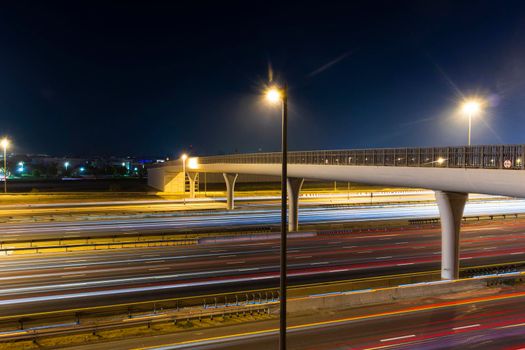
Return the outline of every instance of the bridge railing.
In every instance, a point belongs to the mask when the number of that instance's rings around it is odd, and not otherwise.
[[[339,165],[421,167],[467,168],[506,169],[524,169],[525,157],[525,145],[481,145],[477,146],[451,147],[417,148],[398,148],[376,149],[350,150],[304,151],[288,152],[288,164]],[[199,164],[216,164],[220,163],[237,164],[272,164],[281,163],[281,156],[280,152],[264,153],[240,154],[199,157]]]

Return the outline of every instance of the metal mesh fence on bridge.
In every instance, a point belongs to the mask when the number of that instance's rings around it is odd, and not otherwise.
[[[461,168],[506,169],[524,169],[525,145],[481,145],[479,146],[419,148],[398,148],[351,150],[301,151],[288,152],[288,164],[335,165],[380,166],[425,167]],[[239,164],[272,164],[281,163],[281,153],[277,152],[270,153],[256,153],[198,157],[199,164],[216,164],[220,163]]]

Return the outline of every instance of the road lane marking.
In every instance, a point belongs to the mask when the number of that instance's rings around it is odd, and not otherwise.
[[[67,278],[82,277],[86,275],[84,274],[79,274],[75,275],[71,275],[61,276],[61,278]]]
[[[411,335],[402,336],[391,338],[381,339],[380,342],[388,342],[398,340],[410,338],[412,338],[416,336],[413,334]]]
[[[467,229],[462,229],[463,232],[476,231],[481,231],[498,230],[503,230],[500,228],[471,228]]]
[[[518,327],[525,326],[525,323],[521,323],[519,324],[507,325],[505,326],[497,327],[497,329],[502,329],[509,328]],[[519,350],[518,348],[517,350]]]
[[[227,262],[225,263],[229,265],[236,264],[243,264],[246,262],[243,260],[241,261],[233,261]]]
[[[470,325],[455,327],[451,329],[455,331],[458,330],[466,329],[471,328],[478,327],[481,325],[479,324],[472,324],[474,325]]]

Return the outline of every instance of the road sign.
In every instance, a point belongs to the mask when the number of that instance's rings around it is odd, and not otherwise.
[[[509,159],[505,160],[503,166],[504,164],[504,168],[511,168],[512,164],[511,160],[507,160]]]

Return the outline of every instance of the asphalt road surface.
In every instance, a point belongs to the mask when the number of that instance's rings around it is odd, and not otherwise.
[[[497,300],[489,302],[456,306],[448,308],[433,309],[396,316],[388,316],[356,321],[352,319],[326,323],[300,326],[290,330],[288,337],[288,349],[315,350],[342,349],[413,349],[424,350],[447,349],[517,349],[525,344],[525,297]],[[276,331],[259,335],[247,334],[218,341],[209,340],[193,344],[156,347],[155,349],[198,349],[259,350],[276,349],[278,344]]]
[[[2,224],[2,240],[6,242],[32,239],[93,237],[111,234],[135,234],[143,232],[169,232],[174,230],[205,229],[218,229],[222,227],[245,226],[278,225],[280,221],[280,211],[270,207],[267,209],[224,211],[159,214],[151,214],[144,218],[138,219],[133,217],[113,219],[109,216],[98,217],[93,215],[89,221],[79,221],[11,224]],[[299,224],[349,222],[400,219],[418,219],[439,217],[438,210],[436,204],[421,204],[411,205],[402,204],[398,205],[385,205],[350,208],[301,208],[299,212]],[[465,216],[491,215],[521,213],[525,212],[525,200],[493,200],[491,201],[477,201],[468,203],[465,209]]]
[[[260,240],[198,245],[194,246],[112,250],[5,257],[0,257],[0,315],[61,309],[65,306],[79,307],[182,296],[227,291],[277,286],[279,246],[278,240]],[[291,238],[289,246],[289,269],[290,283],[296,284],[387,275],[440,269],[440,229],[431,229],[415,229],[402,231],[359,233],[335,236],[329,235]],[[468,266],[525,260],[525,221],[507,221],[464,226],[461,244],[461,266]]]
[[[341,311],[331,314],[294,316],[288,319],[287,344],[289,350],[395,349],[399,350],[418,349],[426,350],[453,349],[520,350],[525,344],[525,293],[523,288],[503,290],[496,294],[464,296],[460,298],[422,301],[414,301],[405,305],[387,304]],[[80,350],[95,349],[103,346],[116,350],[133,349],[150,350],[189,349],[198,350],[221,349],[236,350],[265,350],[278,348],[277,320],[268,320],[235,325],[226,327],[202,328],[170,334],[123,339],[106,343],[77,346],[70,349]]]

